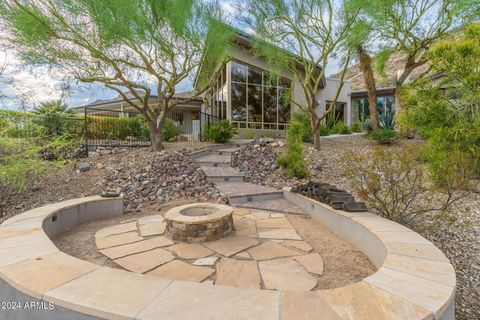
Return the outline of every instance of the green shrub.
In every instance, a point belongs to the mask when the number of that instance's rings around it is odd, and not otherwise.
[[[388,144],[392,143],[396,136],[397,135],[395,131],[391,129],[380,129],[371,132],[371,137],[375,140],[379,142],[381,144]]]
[[[285,153],[277,159],[277,163],[283,167],[287,168],[287,174],[291,177],[295,177],[300,179],[307,178],[309,175],[305,159],[303,157],[303,153],[302,138],[304,134],[303,129],[304,131],[303,125],[299,122],[292,122],[289,127],[287,131],[287,145]]]
[[[369,134],[371,133],[373,129],[371,124],[371,120],[370,119],[366,119],[361,125],[363,130],[367,131],[368,135]]]
[[[255,131],[252,129],[247,129],[244,131],[244,135],[245,139],[247,139],[251,140],[255,138]]]
[[[337,122],[334,126],[332,130],[334,133],[341,134],[350,134],[351,132],[350,128],[347,126],[342,122]]]
[[[212,124],[208,127],[206,127],[204,131],[204,135],[205,139],[219,143],[228,143],[232,139],[235,134],[235,131],[231,124],[229,120],[225,119]]]
[[[292,122],[300,123],[302,125],[303,129],[303,133],[301,137],[302,141],[305,142],[312,143],[313,141],[313,131],[310,122],[308,114],[304,112],[297,112],[292,114]]]
[[[327,136],[331,134],[332,134],[332,130],[329,129],[328,126],[324,125],[321,125],[320,128],[320,136]]]
[[[178,123],[171,119],[166,119],[162,129],[162,139],[167,142],[176,140],[176,139],[182,132],[182,127]]]
[[[350,128],[352,132],[358,133],[362,132],[362,129],[360,124],[359,123],[355,123],[350,127],[352,128]]]

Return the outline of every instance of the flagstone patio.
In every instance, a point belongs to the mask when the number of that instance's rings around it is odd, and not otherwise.
[[[285,214],[241,208],[235,208],[233,213],[235,233],[219,240],[202,243],[187,243],[171,240],[165,233],[165,221],[161,215],[146,216],[134,221],[128,221],[104,228],[96,232],[95,239],[98,250],[119,266],[128,271],[147,274],[175,280],[183,280],[249,288],[274,289],[292,291],[310,291],[316,287],[318,278],[323,275],[324,263],[322,258],[308,243],[303,240]]]

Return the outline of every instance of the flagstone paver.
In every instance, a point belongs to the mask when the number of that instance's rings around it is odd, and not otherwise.
[[[137,229],[137,225],[136,221],[132,222],[126,223],[116,225],[99,230],[95,235],[95,239],[106,237],[113,235],[129,232],[138,230]]]
[[[340,320],[342,319],[329,304],[327,301],[316,292],[286,292],[282,294],[282,320]],[[357,318],[353,318],[347,316],[343,319],[359,320]]]
[[[319,254],[317,253],[313,253],[311,254],[303,255],[294,257],[293,259],[294,259],[298,262],[303,265],[308,272],[317,274],[318,275],[322,275],[323,273],[324,268],[324,264],[323,260]]]
[[[99,267],[86,261],[80,260],[63,253],[59,252],[47,255],[39,259],[29,259],[22,262],[1,268],[0,271],[3,275],[8,275],[9,280],[15,282],[16,287],[28,288],[28,293],[37,299],[41,299],[43,294],[52,289],[66,282],[70,281]]]
[[[234,258],[239,259],[251,259],[251,257],[247,251],[243,252],[241,252],[235,255]]]
[[[227,257],[229,257],[239,252],[258,244],[259,243],[257,240],[244,236],[230,236],[211,242],[205,243],[205,246],[212,250],[213,250]]]
[[[240,208],[236,207],[238,208],[234,208],[233,215],[244,216],[249,214],[252,212],[249,210],[244,208]]]
[[[197,260],[193,262],[193,265],[202,266],[212,266],[216,263],[215,262],[220,258],[216,256],[213,256],[204,258],[197,259]]]
[[[266,260],[297,255],[300,254],[299,253],[280,244],[268,241],[249,249],[248,252],[251,257],[256,260]]]
[[[166,227],[166,223],[164,222],[159,222],[155,223],[150,223],[142,225],[139,225],[138,229],[141,236],[145,237],[150,236],[157,235],[161,235],[165,233]]]
[[[426,309],[414,303],[409,303],[395,294],[391,294],[374,286],[369,285],[362,281],[338,288],[318,291],[313,294],[317,297],[317,303],[321,299],[327,302],[329,307],[333,309],[342,319],[371,320],[398,319],[433,319],[432,314]]]
[[[286,240],[282,242],[281,241],[282,245],[289,247],[293,247],[306,252],[313,250],[313,249],[307,242],[303,241],[290,240]]]
[[[200,282],[209,276],[215,271],[214,269],[202,266],[193,266],[189,264],[182,261],[177,260],[173,260],[147,273],[146,274],[174,280],[182,280],[187,281]]]
[[[139,217],[137,221],[139,226],[143,225],[155,223],[160,223],[164,221],[164,217],[160,215],[152,215],[148,216],[145,216],[140,218]]]
[[[152,250],[136,254],[131,255],[121,258],[113,260],[115,263],[121,266],[127,270],[138,273],[144,273],[172,260],[176,258],[170,253],[170,252],[161,248],[157,248]]]
[[[192,319],[205,320],[256,320],[279,319],[279,301],[280,293],[272,291],[247,288],[237,288],[226,286],[214,286],[203,283],[199,284],[175,281],[164,290],[146,307],[140,312],[136,318],[140,320],[155,319],[170,320],[177,319],[188,320]]]
[[[282,258],[284,259],[267,260],[258,262],[261,275],[264,284],[267,289],[274,289],[284,291],[308,291],[314,288],[318,281],[312,276],[297,262],[289,258]]]
[[[97,317],[108,319],[117,319],[134,318],[138,311],[154,298],[172,282],[171,280],[152,277],[110,268],[102,267],[85,275],[64,284],[48,292],[44,296],[44,300],[55,303],[64,307],[78,312],[90,314]]]
[[[287,218],[275,218],[273,219],[257,220],[256,223],[258,228],[266,228],[285,229],[292,229],[294,228]]]
[[[162,247],[175,244],[174,242],[164,236],[160,236],[141,241],[119,246],[109,248],[100,250],[101,253],[110,258],[115,259],[119,258],[133,254],[151,250],[155,248]]]
[[[260,220],[267,219],[270,217],[270,213],[265,211],[253,211],[249,213],[251,214],[245,215],[245,217],[250,219],[253,220]]]
[[[302,240],[302,239],[297,233],[295,229],[257,229],[258,234],[260,238],[269,239],[275,239],[294,240]]]
[[[185,259],[194,259],[203,258],[215,253],[211,250],[210,250],[199,244],[191,243],[180,243],[167,248],[169,250],[175,253],[179,257]]]
[[[133,232],[121,233],[123,234],[112,235],[107,237],[99,238],[95,240],[97,248],[99,249],[103,249],[116,246],[122,245],[139,241],[143,240],[144,238],[139,236],[137,231],[131,231]]]
[[[256,226],[255,221],[249,220],[243,220],[239,221],[236,221],[234,224],[235,230],[235,234],[238,235],[246,235],[255,234],[256,236]]]
[[[225,285],[239,287],[260,288],[261,279],[260,276],[256,261],[248,260],[239,260],[226,258],[222,258],[220,262],[216,266],[216,279],[215,284],[220,285]]]

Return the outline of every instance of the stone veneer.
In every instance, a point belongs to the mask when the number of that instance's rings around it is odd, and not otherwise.
[[[174,280],[104,267],[64,254],[55,247],[49,238],[65,229],[88,221],[122,214],[122,198],[108,199],[92,197],[66,201],[31,210],[5,221],[0,227],[0,301],[21,303],[23,307],[1,311],[1,319],[155,319],[264,320],[351,319],[361,320],[382,319],[454,319],[455,273],[447,258],[433,244],[409,229],[369,213],[349,213],[332,209],[326,205],[290,192],[284,189],[285,198],[298,206],[339,235],[354,244],[366,254],[378,268],[377,272],[359,282],[338,288],[311,292],[286,292],[248,288],[242,288]],[[27,309],[23,306],[25,302],[37,302],[36,309]]]
[[[217,240],[231,234],[234,230],[233,215],[233,208],[227,205],[208,203],[196,203],[175,207],[165,213],[165,220],[167,224],[167,233],[175,240],[187,242],[201,242]]]

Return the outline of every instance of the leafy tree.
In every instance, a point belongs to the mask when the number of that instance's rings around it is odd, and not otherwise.
[[[164,0],[160,1],[142,0],[24,0],[4,0],[0,5],[0,18],[3,22],[3,26],[9,35],[9,40],[15,47],[25,63],[36,65],[45,65],[56,68],[69,79],[73,79],[88,83],[99,83],[117,92],[125,102],[139,111],[147,121],[153,148],[157,150],[162,149],[161,132],[168,112],[181,102],[174,97],[178,85],[202,64],[202,71],[207,74],[213,74],[224,57],[226,45],[230,40],[232,33],[219,21],[213,18],[218,16],[215,6],[199,0]],[[190,99],[198,97],[207,89],[211,76],[205,78],[203,83],[198,83]]]
[[[477,177],[480,171],[480,24],[474,24],[464,30],[464,35],[451,39],[447,39],[435,45],[429,52],[428,57],[434,71],[443,74],[442,78],[436,82],[420,80],[406,87],[402,97],[408,107],[400,116],[400,123],[406,129],[418,128],[421,135],[427,139],[427,143],[424,156],[430,165],[432,176],[438,185],[446,186],[454,184],[461,188],[470,188],[471,179]]]
[[[364,13],[362,12],[360,17],[353,26],[351,31],[348,36],[347,43],[353,50],[354,56],[360,65],[365,85],[367,89],[367,93],[370,113],[370,125],[372,130],[378,130],[379,126],[378,119],[377,98],[376,91],[376,85],[374,75],[373,62],[371,56],[371,48],[374,47],[373,41],[375,40],[374,34],[375,34],[371,23],[364,17]]]
[[[293,96],[289,97],[292,104],[308,114],[313,133],[313,141],[316,149],[320,149],[320,127],[322,122],[334,108],[343,85],[344,74],[351,58],[351,50],[342,57],[342,70],[339,84],[334,98],[325,112],[317,114],[319,103],[317,95],[324,81],[327,64],[346,38],[359,12],[358,5],[353,1],[334,4],[331,0],[302,0],[298,1],[288,0],[250,0],[248,6],[248,14],[247,23],[253,27],[259,37],[254,45],[254,50],[257,55],[265,57],[268,63],[273,67],[274,73],[278,74],[286,70],[290,71],[298,81],[305,97],[305,102],[299,101]]]
[[[364,9],[369,21],[372,25],[373,29],[381,35],[384,43],[383,48],[377,53],[375,64],[377,71],[382,74],[389,58],[393,52],[402,52],[405,56],[405,63],[396,78],[395,83],[396,88],[395,95],[395,104],[398,115],[402,108],[400,93],[402,87],[413,71],[428,62],[427,55],[428,49],[455,26],[467,9],[471,8],[476,1],[462,0],[373,0],[365,3]],[[430,69],[425,68],[425,75]],[[370,78],[368,86],[372,84]]]

